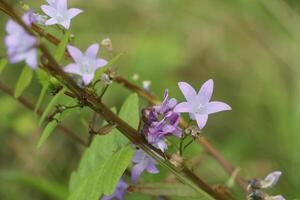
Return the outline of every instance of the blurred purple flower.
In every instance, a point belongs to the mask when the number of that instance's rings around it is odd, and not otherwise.
[[[127,190],[128,184],[124,181],[125,180],[121,177],[117,185],[113,194],[109,196],[104,196],[100,199],[103,200],[111,200],[113,199],[124,200],[124,195],[126,192],[126,188]]]
[[[7,47],[8,56],[10,63],[16,63],[25,60],[26,64],[33,69],[36,69],[38,66],[37,51],[35,47],[37,41],[35,37],[28,34],[21,26],[11,19],[7,21],[6,27],[6,31],[8,34],[5,38],[5,44]],[[29,12],[24,15],[22,19],[28,25],[30,25],[30,18],[31,12]]]
[[[65,29],[69,29],[71,21],[72,17],[73,18],[82,12],[84,12],[82,10],[75,8],[68,9],[67,6],[67,0],[47,0],[47,1],[49,5],[42,5],[41,7],[42,11],[50,17],[50,19],[45,22],[45,25],[51,25],[58,24],[62,25]]]
[[[276,185],[282,173],[281,171],[275,171],[267,175],[265,179],[261,181],[261,188],[268,188],[272,187]]]
[[[99,45],[97,44],[93,44],[88,48],[84,54],[77,48],[73,46],[68,45],[70,46],[67,47],[68,51],[75,62],[66,66],[64,69],[65,72],[76,74],[82,76],[83,81],[85,85],[87,85],[93,80],[96,70],[106,65],[107,61],[103,59],[97,59],[97,54],[99,49]]]
[[[227,104],[222,102],[216,101],[210,101],[213,91],[213,80],[211,79],[204,83],[198,93],[194,90],[194,88],[187,83],[183,82],[179,82],[179,87],[185,97],[187,101],[185,102],[180,103],[175,107],[174,111],[177,112],[188,112],[193,120],[196,120],[199,127],[201,130],[205,126],[208,118],[208,115],[214,113],[227,110],[231,110],[231,107]]]
[[[181,138],[182,132],[180,128],[179,129],[180,115],[172,110],[178,104],[175,98],[168,100],[168,90],[165,90],[164,99],[161,105],[155,106],[149,108],[144,110],[144,121],[145,123],[142,130],[142,134],[146,137],[147,141],[161,150],[164,151],[167,149],[167,145],[165,141],[165,137],[169,135],[174,135]]]
[[[280,195],[275,195],[277,196],[273,196],[272,195],[271,200],[285,200],[285,198],[284,197]]]
[[[136,164],[133,166],[132,173],[132,181],[135,185],[137,183],[138,179],[142,172],[146,170],[147,171],[152,174],[160,173],[156,167],[156,161],[145,153],[144,151],[139,149],[138,151],[137,149],[132,161]]]

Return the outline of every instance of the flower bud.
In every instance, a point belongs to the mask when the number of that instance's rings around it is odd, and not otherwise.
[[[113,48],[112,43],[110,38],[104,38],[106,39],[102,40],[101,45],[105,47],[108,51],[113,51]]]

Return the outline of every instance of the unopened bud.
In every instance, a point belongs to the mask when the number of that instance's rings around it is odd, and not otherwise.
[[[102,40],[101,45],[105,47],[108,51],[113,51],[113,46],[110,38],[104,38],[106,39]]]
[[[135,74],[133,74],[132,78],[135,82],[136,81],[139,79],[139,76],[136,72]]]
[[[146,80],[142,82],[143,86],[143,89],[147,91],[149,91],[150,90],[151,82],[152,81]]]

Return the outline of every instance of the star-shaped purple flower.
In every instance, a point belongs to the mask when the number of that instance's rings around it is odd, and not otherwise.
[[[100,199],[103,200],[111,200],[113,199],[124,200],[124,195],[126,192],[126,188],[127,190],[128,184],[124,181],[125,180],[121,177],[117,185],[113,194],[109,196],[104,196]]]
[[[138,179],[142,172],[146,170],[148,172],[152,174],[156,174],[160,172],[159,171],[156,167],[156,161],[148,155],[142,150],[137,150],[132,160],[135,164],[132,170],[132,181],[135,185],[137,183]]]
[[[42,11],[50,17],[50,19],[45,22],[45,25],[52,25],[57,24],[62,25],[65,29],[69,29],[71,21],[72,17],[73,18],[82,12],[84,12],[82,10],[75,8],[68,9],[67,6],[67,0],[47,0],[47,1],[49,5],[42,5],[41,7]]]
[[[7,21],[6,28],[6,32],[9,34],[5,37],[4,41],[6,46],[7,46],[7,50],[8,56],[10,63],[16,63],[24,60],[28,66],[34,69],[38,67],[37,51],[35,47],[37,41],[35,37],[31,35],[28,34],[21,26],[11,19]],[[29,12],[24,15],[22,19],[28,25],[30,25],[30,17],[31,13]]]
[[[201,130],[205,126],[208,118],[208,115],[214,113],[227,110],[231,110],[231,107],[227,104],[222,102],[216,101],[210,101],[213,91],[213,80],[211,79],[204,83],[198,93],[194,90],[194,88],[187,83],[183,82],[179,82],[179,87],[185,97],[187,101],[185,102],[180,103],[175,107],[174,111],[177,112],[188,112],[193,120],[196,120],[199,127]]]
[[[99,44],[93,44],[88,48],[84,54],[77,48],[73,46],[68,45],[70,46],[67,47],[68,51],[75,62],[66,66],[64,69],[65,72],[76,74],[82,77],[84,84],[87,85],[93,80],[96,70],[106,65],[107,61],[103,59],[98,59],[97,56],[99,49]]]

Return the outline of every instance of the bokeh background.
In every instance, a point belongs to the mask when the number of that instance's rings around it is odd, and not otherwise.
[[[69,0],[69,6],[80,8],[86,11],[72,21],[72,32],[76,35],[75,44],[85,50],[91,43],[99,42],[108,36],[112,40],[115,53],[124,53],[117,63],[119,73],[141,86],[144,80],[151,80],[151,90],[162,98],[164,89],[169,88],[170,96],[183,100],[177,85],[178,80],[191,83],[195,88],[199,88],[203,82],[211,78],[215,81],[214,99],[226,102],[232,106],[233,111],[221,113],[210,116],[208,123],[204,130],[205,135],[224,155],[231,163],[240,168],[240,174],[247,178],[262,177],[274,170],[281,170],[283,174],[277,187],[269,193],[284,195],[288,199],[295,199],[300,196],[300,41],[300,2],[296,0],[194,0],[190,1],[152,0],[133,0],[129,1],[119,0]],[[41,132],[36,115],[24,108],[16,101],[0,92],[0,199],[53,199],[52,192],[66,192],[69,177],[72,170],[76,169],[80,156],[84,149],[57,130],[50,138],[42,149],[36,150],[36,143]],[[194,169],[211,184],[224,183],[230,178],[223,171],[196,143],[190,147],[187,157],[195,157],[202,160]],[[117,85],[113,85],[106,95],[104,100],[109,105],[119,107],[130,92]],[[14,88],[22,68],[21,64],[8,66],[0,77],[1,81]],[[77,116],[70,116],[66,124],[78,132],[82,138],[87,139],[88,135],[84,122],[80,123]],[[36,78],[24,95],[35,103],[41,89]],[[40,12],[39,6],[46,2],[41,0],[26,0],[25,3]],[[0,27],[4,27],[7,17],[0,14]],[[5,49],[1,41],[0,57],[5,56]],[[243,195],[237,187],[233,186],[234,194]],[[0,37],[5,35],[4,29],[0,28]],[[132,80],[134,74],[140,75],[138,80]],[[18,6],[18,1],[12,1]]]

